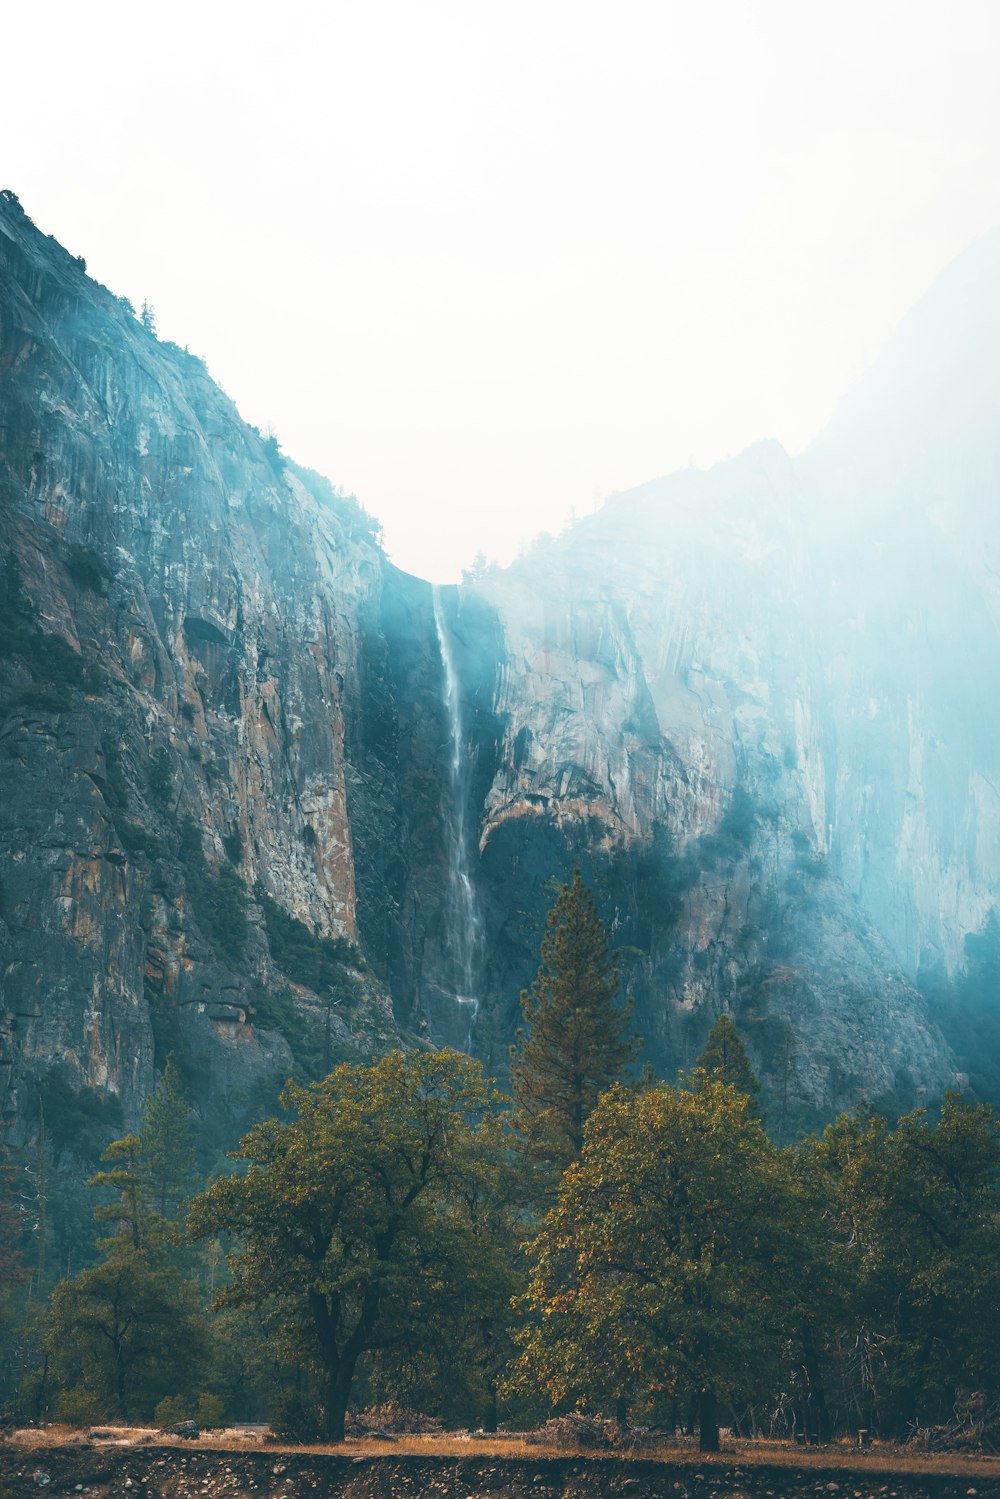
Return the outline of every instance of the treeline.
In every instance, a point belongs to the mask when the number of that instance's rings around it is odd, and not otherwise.
[[[453,1052],[394,1052],[365,1066],[339,1066],[324,1081],[285,1089],[281,1117],[253,1126],[234,1155],[234,1169],[206,1185],[197,1175],[194,1122],[174,1064],[168,1063],[137,1132],[113,1143],[91,1185],[103,1229],[97,1262],[61,1280],[36,1316],[26,1315],[16,1194],[9,1192],[0,1229],[0,1342],[8,1351],[8,1405],[21,1416],[75,1420],[269,1419],[289,1437],[340,1439],[349,1405],[393,1399],[463,1425],[534,1422],[556,1410],[583,1409],[698,1432],[704,1449],[717,1446],[720,1420],[746,1431],[805,1432],[820,1440],[859,1427],[896,1438],[951,1418],[957,1401],[988,1407],[1000,1385],[1000,1136],[991,1110],[949,1094],[935,1113],[912,1112],[893,1124],[862,1109],[792,1147],[778,1147],[766,1135],[757,1082],[732,1021],[719,1019],[695,1068],[672,1084],[634,1074],[637,1048],[603,927],[577,874],[550,911],[536,983],[522,997],[525,1024],[511,1055],[511,1099],[499,1096],[474,1060]]]

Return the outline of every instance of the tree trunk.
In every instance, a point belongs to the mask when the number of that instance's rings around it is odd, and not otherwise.
[[[495,1381],[490,1381],[487,1404],[482,1421],[482,1431],[489,1433],[496,1433],[498,1426],[498,1413],[497,1390]]]
[[[345,1436],[345,1425],[348,1402],[353,1378],[353,1370],[347,1374],[342,1364],[332,1369],[327,1369],[324,1374],[323,1387],[324,1435],[329,1442],[342,1443]]]
[[[898,1392],[892,1408],[892,1430],[897,1440],[904,1441],[912,1432],[912,1428],[916,1421],[917,1409],[917,1392],[913,1386],[905,1385]]]
[[[616,1398],[615,1411],[615,1417],[618,1428],[620,1432],[625,1432],[628,1425],[628,1399],[626,1395],[621,1394]]]
[[[716,1401],[714,1389],[708,1388],[699,1392],[698,1401],[699,1441],[699,1452],[719,1452],[719,1432],[716,1413]]]
[[[697,1420],[698,1406],[698,1395],[693,1391],[688,1398],[685,1422],[683,1430],[685,1436],[690,1437],[694,1435]]]
[[[343,1442],[347,1406],[358,1360],[365,1349],[374,1322],[378,1304],[374,1293],[369,1289],[358,1322],[345,1344],[339,1346],[335,1319],[322,1293],[315,1291],[309,1292],[309,1302],[314,1321],[323,1365],[322,1396],[325,1436],[330,1442]]]
[[[816,1440],[825,1444],[832,1439],[832,1424],[826,1402],[819,1361],[813,1340],[811,1329],[807,1327],[804,1331],[802,1341],[805,1368],[810,1391],[810,1401]]]

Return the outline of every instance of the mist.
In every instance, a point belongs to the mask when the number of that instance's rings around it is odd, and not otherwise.
[[[5,22],[10,55],[45,58],[45,109],[37,108],[30,69],[11,75],[0,104],[7,186],[115,292],[155,305],[160,333],[201,355],[248,419],[277,436],[288,454],[331,477],[381,520],[392,559],[418,575],[453,582],[478,553],[507,562],[540,530],[554,531],[607,496],[692,463],[705,467],[767,437],[797,454],[815,438],[904,314],[958,252],[1000,219],[995,153],[1000,114],[992,72],[998,24],[992,4],[964,0],[944,15],[932,4],[849,3],[828,14],[786,2],[617,7],[515,4],[494,15],[451,4],[328,9],[174,5],[164,14],[107,0],[83,13],[62,0],[42,14],[23,8]]]

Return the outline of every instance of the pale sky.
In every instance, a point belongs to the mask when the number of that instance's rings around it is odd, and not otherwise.
[[[479,4],[471,0],[363,0],[283,3],[55,1],[4,8],[0,183],[114,291],[155,306],[160,334],[198,352],[246,418],[274,431],[288,455],[323,472],[383,521],[388,552],[404,568],[445,582],[478,552],[506,561],[539,529],[552,530],[605,495],[693,462],[703,466],[766,436],[796,452],[820,429],[899,319],[955,253],[1000,220],[1000,0],[682,0]]]

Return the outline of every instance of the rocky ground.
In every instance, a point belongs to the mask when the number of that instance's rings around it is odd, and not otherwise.
[[[433,1495],[448,1499],[600,1499],[609,1495],[671,1499],[904,1499],[1000,1499],[1000,1462],[981,1459],[939,1457],[930,1460],[886,1452],[856,1460],[847,1449],[811,1454],[807,1459],[789,1451],[788,1461],[760,1461],[745,1453],[708,1459],[689,1454],[641,1458],[471,1451],[461,1456],[444,1443],[441,1451],[328,1451],[252,1448],[169,1445],[154,1441],[124,1445],[113,1441],[83,1440],[48,1446],[40,1434],[30,1444],[12,1439],[0,1444],[0,1499],[34,1495],[128,1496],[132,1499],[185,1499],[189,1496],[252,1496],[287,1499],[316,1494],[349,1499],[408,1499]]]

